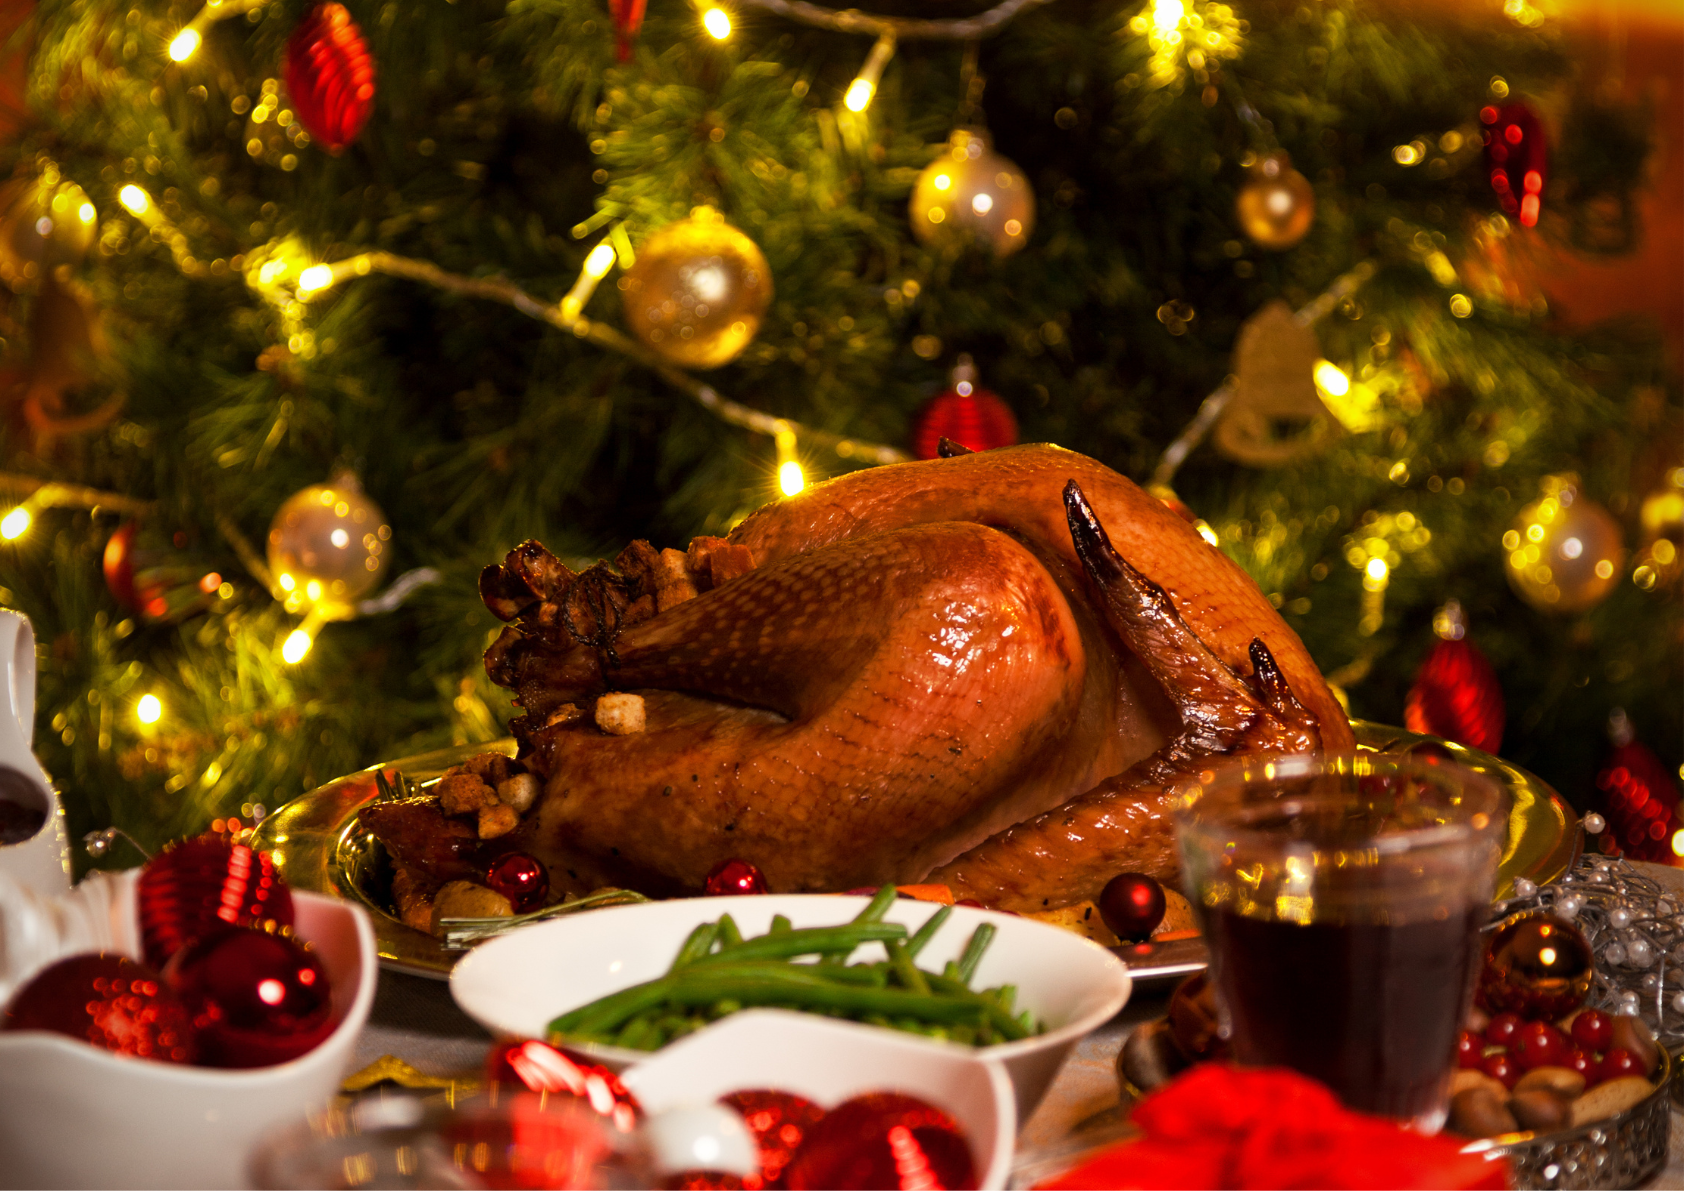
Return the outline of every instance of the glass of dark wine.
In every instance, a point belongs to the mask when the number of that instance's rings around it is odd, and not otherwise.
[[[1186,888],[1207,933],[1221,1026],[1239,1063],[1291,1067],[1326,1084],[1352,1109],[1398,1118],[1427,1133],[1444,1124],[1458,1028],[1468,1008],[1478,964],[1480,928],[1487,918],[1507,820],[1507,796],[1494,781],[1443,758],[1351,753],[1242,758],[1197,775],[1176,790],[1177,824]]]

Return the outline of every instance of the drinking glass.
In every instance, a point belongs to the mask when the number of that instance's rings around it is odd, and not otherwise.
[[[1397,1118],[1429,1133],[1443,1126],[1458,1029],[1468,1008],[1506,824],[1506,794],[1495,782],[1446,760],[1364,753],[1244,758],[1197,775],[1176,789],[1176,815],[1186,888],[1207,934],[1221,1028],[1243,1065],[1286,1065],[1325,1083],[1351,1108]]]

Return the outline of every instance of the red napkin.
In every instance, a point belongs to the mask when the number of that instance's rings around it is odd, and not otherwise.
[[[1422,1136],[1399,1127],[1394,1121],[1349,1111],[1324,1086],[1287,1068],[1253,1069],[1210,1063],[1199,1065],[1140,1101],[1131,1117],[1147,1136],[1107,1149],[1088,1162],[1038,1187],[1056,1191],[1095,1189],[1254,1189],[1393,1188],[1500,1189],[1508,1187],[1508,1162],[1460,1153],[1460,1141]]]

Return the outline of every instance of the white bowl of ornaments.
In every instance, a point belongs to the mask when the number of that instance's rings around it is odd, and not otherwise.
[[[51,897],[11,886],[0,899],[0,938],[6,939],[6,986],[0,1039],[0,1187],[233,1187],[246,1185],[248,1154],[262,1135],[330,1102],[352,1057],[354,1044],[372,1003],[377,973],[373,930],[361,909],[330,898],[287,890],[264,855],[215,836],[183,841],[132,873],[93,876],[66,895]]]
[[[462,1009],[496,1036],[545,1039],[552,1019],[610,994],[664,975],[695,928],[729,913],[744,939],[768,933],[778,917],[795,929],[840,926],[855,918],[870,902],[864,896],[812,895],[705,897],[610,908],[528,926],[481,945],[458,963],[451,977],[451,991]],[[1132,987],[1127,967],[1107,950],[1070,932],[1019,916],[957,905],[917,956],[917,966],[939,974],[949,961],[959,961],[978,926],[989,924],[996,934],[969,981],[974,989],[1015,986],[1014,1012],[1027,1011],[1044,1029],[1026,1038],[976,1047],[973,1054],[999,1062],[1012,1084],[1017,1118],[1024,1121],[1033,1112],[1069,1051],[1079,1039],[1114,1016],[1126,1002]],[[597,1042],[581,1044],[563,1043],[616,1072],[651,1059],[650,1052]],[[889,904],[882,921],[902,925],[913,935],[944,907],[902,898]],[[973,1049],[908,1034],[909,1054]],[[882,945],[868,942],[851,958],[854,963],[883,959]],[[729,1017],[707,1029],[723,1029]]]

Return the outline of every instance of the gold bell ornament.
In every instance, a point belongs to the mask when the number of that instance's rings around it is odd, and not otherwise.
[[[996,256],[1005,257],[1023,248],[1034,228],[1035,202],[1033,190],[1023,172],[1008,159],[993,152],[987,132],[964,128],[953,131],[947,150],[925,168],[915,185],[909,209],[912,229],[921,242],[931,243],[969,233],[989,246]]]
[[[620,283],[626,320],[634,334],[653,351],[676,365],[709,370],[736,358],[754,340],[774,293],[770,268],[759,246],[710,207],[697,207],[687,219],[668,224],[647,238]]]
[[[392,531],[379,507],[363,493],[355,477],[346,472],[325,485],[308,486],[286,500],[274,517],[267,540],[267,558],[279,598],[289,612],[314,611],[327,620],[349,616],[356,602],[377,585],[388,562],[388,544]]]
[[[1315,194],[1308,180],[1291,166],[1289,157],[1282,151],[1266,155],[1252,167],[1236,201],[1236,214],[1243,231],[1259,247],[1273,251],[1285,250],[1299,243],[1311,229],[1315,213]]]

